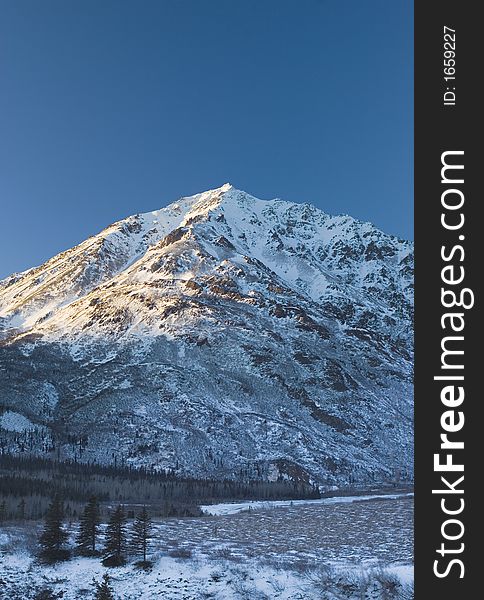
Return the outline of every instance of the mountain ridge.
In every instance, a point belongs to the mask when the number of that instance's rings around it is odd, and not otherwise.
[[[370,225],[345,216],[332,217],[311,206],[278,200],[262,201],[229,185],[181,199],[160,210],[128,217],[40,266],[0,282],[0,336],[5,411],[29,419],[37,451],[103,462],[111,460],[220,477],[241,475],[266,477],[295,476],[331,481],[388,477],[394,471],[411,472],[413,244],[387,235]],[[19,451],[13,431],[0,428],[9,450]],[[65,439],[88,435],[89,441],[72,451]],[[123,433],[117,441],[106,432],[117,422]],[[27,400],[33,389],[45,399],[37,406]],[[28,374],[26,380],[15,376],[15,364]],[[128,436],[134,426],[143,441]],[[394,423],[384,415],[394,414]],[[211,422],[220,423],[214,432]]]

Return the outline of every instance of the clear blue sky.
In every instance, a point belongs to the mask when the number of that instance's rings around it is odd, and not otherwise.
[[[189,195],[228,182],[261,198],[279,197],[292,201],[312,203],[331,214],[348,213],[401,237],[412,238],[413,210],[413,2],[403,0],[0,0],[0,277],[33,266],[129,214],[160,208],[181,195]]]

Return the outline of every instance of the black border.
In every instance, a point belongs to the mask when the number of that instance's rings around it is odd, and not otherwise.
[[[481,280],[484,275],[480,239],[484,237],[484,227],[479,220],[480,204],[484,204],[483,192],[477,188],[480,175],[484,170],[479,164],[482,153],[478,146],[479,130],[483,130],[478,88],[482,86],[482,67],[478,58],[484,57],[482,49],[484,35],[478,15],[479,3],[466,0],[421,1],[415,3],[415,247],[416,252],[415,375],[415,484],[415,598],[423,600],[429,598],[467,600],[482,597],[480,558],[482,551],[475,531],[480,526],[478,484],[484,480],[484,470],[475,459],[484,455],[478,439],[484,440],[484,429],[479,420],[482,393],[478,386],[478,373],[483,352],[480,347],[482,330],[479,317]],[[441,525],[445,519],[440,506],[441,496],[431,494],[433,488],[440,488],[440,473],[434,473],[432,455],[440,450],[440,416],[444,408],[439,400],[442,384],[432,379],[440,370],[442,332],[440,321],[442,310],[440,301],[442,260],[440,254],[442,245],[455,243],[456,234],[446,234],[441,226],[441,195],[444,188],[441,182],[441,153],[449,150],[464,150],[465,226],[461,233],[465,233],[465,286],[474,289],[476,300],[474,308],[465,312],[465,400],[464,450],[459,450],[459,459],[464,461],[464,489],[465,509],[461,516],[465,526],[463,554],[455,557],[463,559],[465,567],[464,579],[459,577],[460,569],[454,567],[446,578],[439,579],[434,575],[433,566],[442,540]],[[443,38],[444,24],[456,30],[456,106],[444,106]]]

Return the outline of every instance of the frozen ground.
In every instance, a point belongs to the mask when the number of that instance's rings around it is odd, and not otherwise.
[[[413,493],[406,493],[404,494],[385,494],[380,495],[374,494],[370,495],[348,496],[344,497],[340,496],[330,497],[312,500],[307,499],[297,500],[265,501],[249,501],[237,503],[224,503],[209,505],[204,505],[200,507],[205,514],[212,515],[225,515],[234,514],[245,511],[307,505],[330,504],[348,503],[379,499],[397,499],[405,497],[413,497]]]
[[[169,519],[155,523],[155,532],[152,553],[153,567],[148,573],[137,569],[132,562],[125,567],[109,570],[117,600],[162,600],[240,599],[321,600],[401,598],[412,599],[411,591],[403,588],[413,580],[413,499],[408,497],[327,504],[318,503],[302,504],[191,519]],[[64,600],[93,599],[92,578],[99,580],[105,570],[97,559],[75,559],[54,567],[38,566],[31,557],[37,532],[12,526],[4,528],[0,536],[0,600],[30,599],[35,597],[34,590],[47,585],[58,591],[65,590]],[[393,582],[393,573],[403,585]]]

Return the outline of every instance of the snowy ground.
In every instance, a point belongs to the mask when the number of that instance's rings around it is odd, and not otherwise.
[[[413,497],[414,493],[406,493],[404,494],[379,494],[352,496],[337,496],[311,500],[307,499],[297,500],[265,501],[249,501],[238,503],[223,503],[211,505],[203,505],[200,507],[203,512],[209,515],[217,516],[234,514],[245,511],[307,505],[332,504],[348,503],[380,499],[397,499],[407,497]]]
[[[404,587],[413,580],[412,554],[413,500],[407,496],[402,498],[328,504],[309,503],[191,519],[168,519],[155,523],[155,538],[152,549],[153,567],[148,573],[137,569],[132,562],[125,567],[109,570],[117,599],[128,600],[200,600],[259,600],[266,599],[293,600],[380,599],[384,596],[382,590],[390,588],[391,594],[384,597],[411,599],[413,595]],[[64,600],[93,599],[93,578],[99,581],[105,570],[97,559],[75,559],[54,567],[38,566],[31,557],[37,532],[12,526],[4,528],[0,535],[0,600],[35,599],[35,589],[47,585],[56,591],[65,590]],[[391,574],[395,575],[403,585],[392,583]]]

